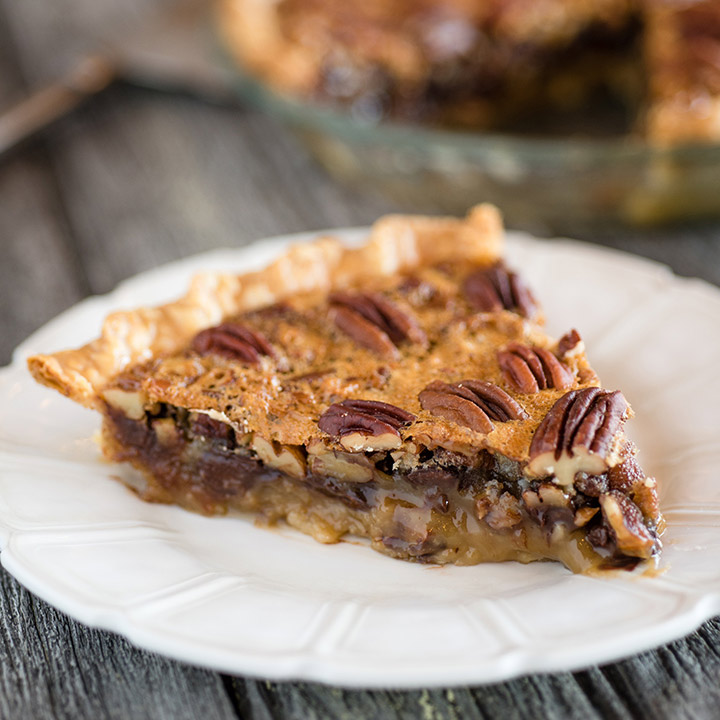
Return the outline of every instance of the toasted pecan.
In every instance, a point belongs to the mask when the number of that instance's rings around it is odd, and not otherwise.
[[[554,474],[561,484],[573,484],[576,472],[585,472],[591,475],[603,473],[608,469],[617,434],[627,417],[629,410],[626,400],[619,391],[611,392],[595,387],[569,391],[555,403],[536,430],[529,448],[530,462],[528,469],[531,475]]]
[[[330,294],[331,316],[336,326],[360,344],[383,356],[394,358],[398,358],[397,346],[404,342],[410,342],[425,346],[427,342],[427,337],[414,316],[409,311],[402,309],[378,292],[367,293],[338,291]]]
[[[226,322],[202,331],[196,335],[192,342],[192,349],[200,354],[216,354],[246,362],[255,365],[259,364],[262,355],[274,358],[276,354],[272,346],[262,334],[238,323]]]
[[[478,380],[465,380],[459,383],[450,384],[439,381],[432,382],[418,395],[422,407],[431,413],[478,432],[487,433],[491,432],[494,426],[492,420],[502,422],[526,418],[527,414],[519,404],[499,387],[491,383]]]
[[[319,419],[318,425],[321,430],[338,439],[341,445],[350,451],[380,450],[400,447],[401,441],[399,429],[413,422],[415,416],[408,412],[391,404],[370,400],[350,399],[331,405]]]
[[[500,262],[492,266],[476,271],[467,277],[464,284],[464,291],[471,305],[484,312],[495,312],[503,309],[516,312],[522,316],[531,319],[537,315],[537,302],[532,293],[522,278],[516,273],[511,271]]]
[[[512,343],[496,353],[498,362],[505,378],[512,388],[519,392],[529,394],[550,388],[565,390],[572,386],[574,378],[570,369],[548,350],[540,347],[531,347],[518,343]]]

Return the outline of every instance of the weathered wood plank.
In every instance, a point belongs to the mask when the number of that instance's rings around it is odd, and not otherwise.
[[[0,242],[3,251],[0,276],[0,366],[9,360],[11,350],[34,329],[82,297],[85,292],[83,279],[70,249],[67,233],[62,221],[62,213],[44,151],[39,147],[33,152],[16,156],[0,166]],[[25,90],[12,53],[13,46],[3,19],[0,14],[0,108],[8,105],[19,98]]]
[[[174,0],[125,0],[121,3],[87,0],[24,0],[19,3],[14,0],[0,0],[0,4],[14,40],[25,80],[33,87],[54,81],[72,67],[75,60],[82,54],[96,51],[105,41],[126,32],[131,32],[142,20],[147,10],[167,4]]]
[[[572,674],[536,675],[502,683],[479,687],[414,691],[408,692],[347,690],[308,683],[271,683],[237,678],[232,680],[231,689],[240,704],[247,703],[253,708],[253,717],[317,720],[324,718],[383,719],[472,720],[484,718],[499,718],[510,720],[558,720],[570,718],[581,720],[646,718],[673,720],[717,717],[720,692],[720,620],[715,619],[687,638],[621,662]]]
[[[279,684],[245,681],[243,690],[251,700],[254,709],[262,708],[258,717],[317,720],[328,718],[344,718],[416,720],[481,720],[485,718],[501,718],[511,720],[528,720],[537,718],[591,720],[605,717],[596,710],[568,673],[547,678],[525,678],[508,683],[479,688],[433,689],[404,692],[398,691],[374,691],[346,690],[310,684]]]
[[[3,331],[0,337],[0,365],[9,362],[11,350],[32,331],[61,311],[81,298],[85,293],[85,283],[64,241],[62,225],[56,221],[50,223],[57,202],[41,161],[25,159],[0,168],[0,242],[3,248],[3,261],[0,265],[0,326]]]
[[[126,87],[117,87],[77,117],[58,127],[55,137],[58,176],[67,213],[94,292],[104,292],[112,288],[120,279],[157,264],[215,247],[239,245],[269,235],[331,226],[367,224],[389,207],[373,200],[357,200],[317,169],[285,130],[255,113],[205,106],[190,98],[166,96]]]

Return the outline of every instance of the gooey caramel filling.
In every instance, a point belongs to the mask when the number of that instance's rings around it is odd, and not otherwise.
[[[270,524],[283,521],[321,542],[336,542],[348,536],[367,538],[376,551],[398,558],[423,562],[470,565],[482,562],[513,560],[528,562],[541,559],[559,560],[576,573],[609,566],[631,567],[654,551],[649,546],[634,554],[625,554],[607,525],[602,506],[617,506],[607,491],[618,492],[617,478],[611,491],[607,477],[584,478],[583,490],[570,494],[554,484],[526,479],[518,463],[481,451],[473,464],[448,451],[421,449],[415,458],[392,452],[357,453],[282,447],[255,436],[238,434],[230,425],[210,415],[159,404],[141,418],[108,404],[103,435],[105,453],[117,461],[129,461],[146,475],[146,485],[138,492],[145,500],[177,504],[190,510],[210,515],[235,510],[257,513],[260,520]],[[651,529],[647,537],[656,540]]]

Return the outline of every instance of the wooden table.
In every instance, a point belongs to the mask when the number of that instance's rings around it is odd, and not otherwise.
[[[18,154],[0,164],[0,235],[3,251],[0,274],[0,363],[8,362],[13,347],[41,324],[87,295],[109,291],[122,279],[162,263],[215,247],[238,246],[264,236],[293,231],[366,224],[385,211],[398,209],[381,199],[360,196],[337,185],[318,169],[283,128],[252,112],[206,105],[192,99],[117,86]],[[136,649],[120,636],[82,626],[30,594],[5,572],[0,570],[0,718],[251,718],[426,718],[708,718],[720,716],[720,622],[716,618],[685,639],[618,663],[574,673],[527,677],[486,687],[413,691],[349,691],[308,683],[279,683],[219,675]],[[53,78],[99,29],[128,23],[145,3],[101,0],[0,0],[0,108],[21,97],[28,87]],[[608,234],[588,238],[662,261],[678,272],[720,284],[720,226],[706,226],[653,232]]]

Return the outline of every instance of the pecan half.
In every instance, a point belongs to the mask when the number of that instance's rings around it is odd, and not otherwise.
[[[346,307],[341,306],[337,307],[331,307],[330,316],[336,326],[359,344],[388,359],[399,359],[400,355],[396,347],[385,332],[356,312]]]
[[[331,405],[319,419],[318,425],[321,430],[339,439],[340,444],[351,452],[396,449],[402,445],[399,429],[411,423],[416,417],[410,413],[389,403],[367,400],[346,400]]]
[[[409,313],[401,309],[379,293],[352,293],[340,291],[332,293],[329,297],[331,305],[331,316],[337,327],[347,334],[360,344],[384,356],[398,357],[397,344],[407,341],[426,346],[427,337],[415,318]]]
[[[562,390],[568,389],[573,384],[574,378],[572,373],[568,367],[559,361],[557,357],[547,350],[539,347],[531,347],[517,343],[512,343],[503,350],[497,352],[498,362],[506,380],[517,391],[523,393],[534,393],[550,388]]]
[[[603,516],[615,536],[618,550],[624,554],[634,557],[647,558],[651,556],[655,548],[657,540],[645,524],[640,510],[629,498],[618,491],[614,490],[600,496],[599,501]]]
[[[561,337],[557,345],[557,354],[561,359],[567,356],[573,356],[584,349],[584,344],[577,330],[572,329]]]
[[[492,312],[504,309],[516,312],[522,316],[529,318],[534,317],[537,311],[537,302],[528,287],[519,275],[507,269],[501,262],[490,267],[479,270],[468,276],[464,283],[464,291],[471,305],[484,312]]]
[[[502,422],[527,418],[527,414],[519,404],[499,387],[491,383],[478,380],[465,380],[451,385],[440,381],[433,381],[418,395],[421,406],[432,414],[482,433],[490,433],[494,426],[492,420]]]
[[[310,461],[310,468],[312,473],[317,476],[330,477],[346,483],[367,483],[373,479],[373,465],[365,455],[356,453],[347,453],[339,451],[329,450],[324,453],[312,454]]]
[[[535,476],[555,475],[558,483],[564,485],[572,485],[577,472],[584,472],[590,475],[600,475],[613,465],[616,436],[627,417],[629,408],[625,399],[619,391],[611,392],[595,387],[571,391],[556,402],[539,425],[534,435],[529,449],[530,459],[528,473]]]
[[[304,455],[299,447],[280,444],[255,435],[250,442],[250,447],[267,467],[274,468],[294,477],[301,478],[305,476],[306,470],[306,461]]]
[[[261,356],[276,357],[273,347],[261,333],[250,329],[238,323],[227,322],[202,331],[196,335],[192,343],[192,349],[201,355],[212,354],[217,354],[255,365],[259,364]]]

